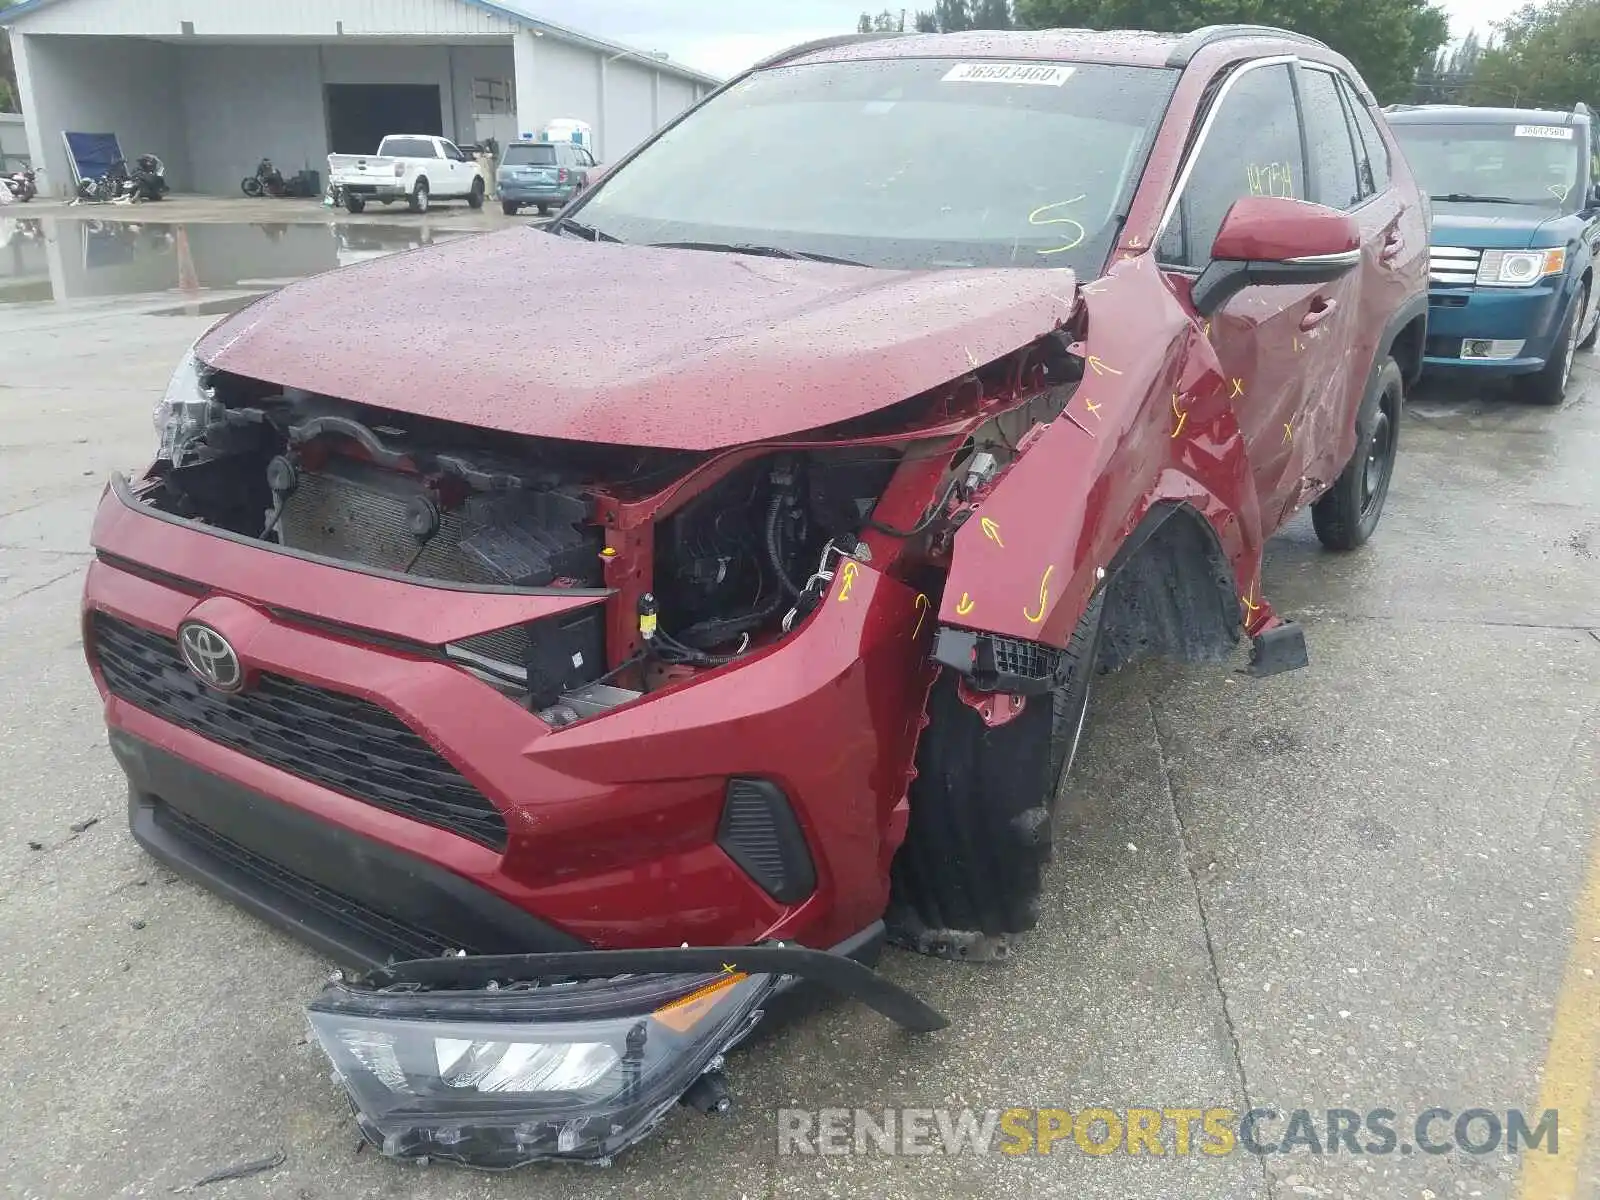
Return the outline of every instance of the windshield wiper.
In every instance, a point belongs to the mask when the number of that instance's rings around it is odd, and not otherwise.
[[[786,248],[747,243],[721,243],[705,241],[669,241],[649,244],[658,248],[671,248],[747,254],[788,259],[856,266],[866,266],[857,260],[806,251],[799,251]]]
[[[551,231],[557,233],[568,230],[591,241],[620,243],[622,239],[591,226],[567,217],[559,217],[550,227]]]
[[[1496,203],[1526,205],[1540,203],[1536,201],[1520,200],[1508,196],[1485,195],[1466,193],[1451,193],[1440,195],[1431,195],[1430,200],[1459,203]]]

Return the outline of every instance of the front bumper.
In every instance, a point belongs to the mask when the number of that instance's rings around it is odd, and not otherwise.
[[[448,950],[525,953],[575,945],[605,948],[750,944],[770,940],[831,947],[877,920],[887,907],[888,865],[905,832],[908,775],[929,678],[915,635],[919,614],[912,591],[863,565],[846,600],[832,596],[786,641],[742,662],[558,730],[428,649],[568,609],[573,601],[545,593],[477,592],[385,577],[276,551],[149,511],[123,485],[107,491],[96,517],[93,540],[98,552],[85,585],[85,640],[118,754],[134,788],[134,826],[152,852],[354,966]],[[95,640],[96,613],[170,639],[185,619],[202,619],[226,635],[250,670],[377,706],[416,733],[504,818],[504,849],[363,800],[210,736],[204,726],[162,717],[108,688]],[[816,870],[808,895],[778,901],[718,844],[718,829],[730,778],[769,780],[788,797]],[[306,899],[320,888],[361,916],[355,933]],[[215,860],[235,852],[251,883],[223,882]]]
[[[1428,368],[1515,374],[1535,372],[1544,367],[1554,344],[1565,309],[1564,280],[1555,279],[1548,283],[1525,288],[1432,287],[1429,296],[1428,332],[1424,362]],[[1525,342],[1519,355],[1509,359],[1482,360],[1461,358],[1462,341],[1472,339]]]

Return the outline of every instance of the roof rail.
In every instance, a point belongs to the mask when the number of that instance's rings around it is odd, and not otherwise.
[[[1250,37],[1270,37],[1299,42],[1327,49],[1326,44],[1310,36],[1271,26],[1247,24],[1222,24],[1202,27],[1182,37],[1173,48],[1166,61],[1168,67],[1185,67],[1201,49],[1207,46],[1232,39]]]
[[[1573,111],[1575,115],[1589,117],[1593,122],[1594,114],[1594,110],[1589,107],[1586,103],[1579,101],[1575,105]]]
[[[830,49],[841,46],[904,36],[899,30],[881,32],[842,34],[815,39],[800,43],[778,52],[754,64],[749,70],[757,70],[775,66],[813,52]]]

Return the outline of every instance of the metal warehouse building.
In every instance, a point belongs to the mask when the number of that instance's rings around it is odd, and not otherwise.
[[[26,0],[0,17],[10,28],[30,154],[52,192],[70,191],[72,183],[62,132],[116,133],[125,155],[157,154],[175,189],[228,196],[265,155],[288,175],[306,166],[324,173],[329,152],[371,153],[386,132],[436,133],[466,144],[494,136],[502,145],[561,117],[590,123],[598,161],[613,161],[716,86],[717,80],[657,56],[541,20],[528,0]]]

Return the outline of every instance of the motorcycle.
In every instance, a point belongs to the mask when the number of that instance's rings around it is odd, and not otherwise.
[[[263,196],[278,198],[302,198],[312,195],[302,175],[286,180],[280,171],[274,166],[269,158],[262,158],[253,176],[244,178],[241,182],[241,189],[247,197],[255,198]]]
[[[97,178],[80,180],[77,202],[111,203],[136,203],[162,200],[171,190],[165,179],[164,164],[157,156],[145,154],[137,158],[131,171],[125,160],[118,159],[112,163],[105,174]]]
[[[24,169],[6,176],[0,176],[0,184],[4,184],[12,194],[13,199],[19,202],[28,202],[38,194],[36,174],[32,169]]]

